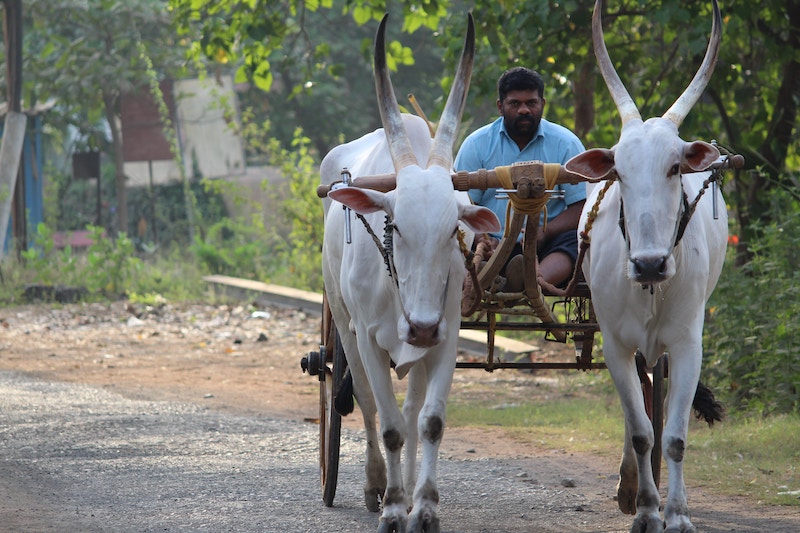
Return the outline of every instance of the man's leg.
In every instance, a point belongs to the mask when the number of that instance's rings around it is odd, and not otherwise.
[[[557,287],[566,281],[569,280],[573,272],[573,260],[567,253],[559,251],[554,251],[540,260],[538,273],[544,280],[552,285]]]

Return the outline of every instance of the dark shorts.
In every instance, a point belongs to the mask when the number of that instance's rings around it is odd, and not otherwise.
[[[538,251],[538,255],[540,260],[544,257],[555,252],[562,252],[570,256],[574,265],[577,259],[578,245],[577,230],[572,230],[560,234],[548,241],[544,243],[542,250]]]
[[[574,266],[577,259],[578,245],[577,230],[572,230],[560,234],[544,243],[542,249],[538,251],[538,258],[540,261],[546,256],[556,252],[562,252],[568,255],[571,259]],[[517,243],[509,257],[522,253],[521,243]]]

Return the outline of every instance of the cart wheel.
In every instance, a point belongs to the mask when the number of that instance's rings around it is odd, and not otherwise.
[[[320,381],[320,460],[321,482],[323,490],[323,501],[327,507],[332,507],[337,485],[340,448],[341,422],[341,416],[333,407],[333,400],[342,382],[347,365],[343,348],[337,330],[331,326],[328,347],[325,359],[330,359],[333,365],[331,370],[324,362],[325,378]]]

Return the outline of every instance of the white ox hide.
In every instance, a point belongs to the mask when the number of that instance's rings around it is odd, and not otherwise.
[[[590,179],[616,179],[602,201],[591,231],[591,244],[583,265],[604,343],[603,354],[621,400],[625,418],[625,439],[618,490],[618,503],[621,511],[636,515],[631,532],[695,532],[690,519],[683,473],[683,462],[690,412],[701,370],[704,309],[721,272],[727,241],[727,219],[721,194],[714,199],[710,189],[699,201],[681,239],[675,243],[685,190],[690,202],[695,199],[708,173],[691,173],[704,170],[720,156],[716,148],[704,142],[685,142],[678,137],[678,127],[699,97],[712,74],[721,35],[719,10],[715,0],[712,34],[704,62],[689,87],[664,116],[643,121],[609,59],[603,39],[600,18],[602,0],[597,0],[593,18],[593,40],[598,63],[624,123],[620,138],[615,148],[590,150],[571,159],[565,167]],[[669,354],[669,387],[662,444],[668,469],[668,488],[663,522],[659,515],[660,500],[650,465],[655,432],[645,410],[635,359],[635,351],[640,350],[651,369],[665,352]],[[602,187],[597,185],[588,199],[579,228],[584,228],[590,211]],[[624,208],[624,235],[620,227],[621,201]],[[720,208],[717,220],[712,213],[714,200]]]
[[[386,17],[382,22],[376,38],[375,64],[377,92],[384,128],[332,150],[321,163],[321,178],[325,184],[338,179],[344,166],[355,176],[396,173],[396,189],[386,193],[352,187],[339,188],[328,193],[335,202],[327,207],[323,251],[323,275],[332,314],[346,353],[356,396],[363,414],[367,436],[367,475],[365,498],[368,509],[378,511],[378,498],[383,497],[383,512],[377,531],[439,532],[436,462],[445,422],[445,409],[456,361],[461,291],[465,268],[458,240],[459,228],[467,229],[466,246],[470,245],[473,232],[499,231],[500,223],[491,210],[471,205],[466,193],[454,191],[450,175],[453,143],[466,97],[474,52],[474,30],[471,16],[458,73],[433,141],[423,118],[400,114],[385,64],[383,45]],[[346,244],[345,221],[347,214],[340,203],[363,215],[377,237],[383,239],[385,214],[391,218],[394,265],[398,283],[390,277],[379,249],[360,220],[350,213],[352,242]],[[397,405],[391,375],[392,362],[399,378],[408,375],[408,391],[402,413]],[[385,467],[379,449],[375,421],[376,408],[380,419],[381,438],[386,455]],[[418,435],[423,446],[418,482],[415,474]],[[400,453],[406,443],[405,470],[401,472]]]

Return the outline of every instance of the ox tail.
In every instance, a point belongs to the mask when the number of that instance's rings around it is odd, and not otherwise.
[[[698,420],[703,420],[707,423],[709,427],[713,426],[714,422],[722,420],[724,409],[723,405],[716,399],[712,390],[701,382],[699,381],[692,406],[695,412],[695,415]]]
[[[354,398],[353,379],[349,368],[348,367],[333,400],[334,409],[342,416],[346,416],[350,414],[354,411]]]

